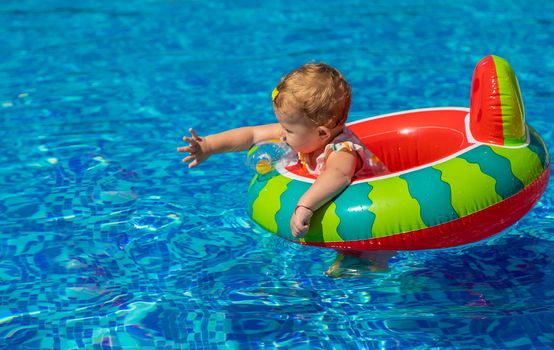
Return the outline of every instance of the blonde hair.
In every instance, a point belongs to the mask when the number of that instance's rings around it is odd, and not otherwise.
[[[304,116],[319,126],[329,126],[333,127],[344,124],[346,121],[351,101],[351,87],[341,73],[336,69],[324,63],[308,63],[291,72],[282,78],[274,91],[273,98],[274,105],[277,110],[285,107],[291,107],[302,112]],[[334,121],[335,125],[331,125]]]

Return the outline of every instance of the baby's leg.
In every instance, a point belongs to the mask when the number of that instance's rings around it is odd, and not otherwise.
[[[389,259],[395,255],[397,251],[368,251],[364,252],[338,252],[334,262],[333,263],[326,272],[326,275],[333,277],[338,277],[346,275],[350,275],[352,276],[359,275],[361,271],[380,272],[384,272],[388,271],[388,265]]]

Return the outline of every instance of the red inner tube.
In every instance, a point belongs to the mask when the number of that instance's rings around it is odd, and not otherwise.
[[[397,172],[431,163],[463,150],[472,145],[467,141],[465,125],[465,119],[470,110],[466,109],[439,108],[427,110],[410,111],[376,118],[371,118],[349,124],[349,128],[355,133],[366,146],[370,150],[382,160],[391,172]],[[297,175],[314,179],[299,165],[287,167],[287,170]],[[353,180],[360,180],[364,178],[357,178]]]

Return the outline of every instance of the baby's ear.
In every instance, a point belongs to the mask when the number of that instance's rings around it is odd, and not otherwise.
[[[325,141],[326,143],[331,137],[331,131],[328,127],[324,126],[318,126],[318,135],[320,139]]]

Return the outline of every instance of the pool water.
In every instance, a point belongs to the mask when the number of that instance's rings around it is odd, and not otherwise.
[[[533,210],[515,225],[489,240],[464,247],[432,251],[400,252],[391,259],[389,270],[347,269],[336,279],[323,274],[336,258],[333,251],[288,243],[258,228],[245,213],[246,190],[252,173],[244,164],[244,154],[218,155],[190,172],[175,149],[190,126],[203,135],[234,127],[274,122],[269,96],[282,75],[307,61],[325,61],[339,68],[353,85],[353,99],[350,120],[401,110],[439,106],[468,106],[472,71],[477,61],[492,52],[509,60],[518,75],[529,123],[553,146],[552,112],[554,108],[554,3],[545,1],[400,1],[310,0],[299,2],[136,0],[124,1],[10,0],[0,3],[0,221],[0,349],[142,349],[278,348],[307,349],[554,348],[554,194],[551,186]]]

